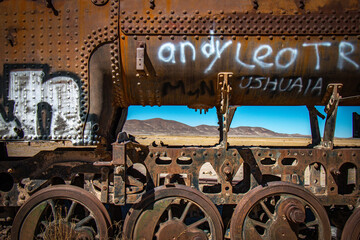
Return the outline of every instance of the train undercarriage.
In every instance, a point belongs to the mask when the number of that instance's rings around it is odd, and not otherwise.
[[[227,141],[227,133],[234,110],[225,104],[224,111],[218,109],[221,134],[219,144],[215,146],[169,146],[162,143],[148,146],[137,143],[132,136],[122,132],[109,150],[100,147],[60,148],[53,151],[42,151],[30,158],[14,158],[6,156],[6,145],[2,144],[1,179],[1,206],[2,238],[9,237],[11,232],[11,239],[196,239],[351,239],[358,239],[360,235],[359,185],[360,179],[358,161],[360,150],[356,147],[338,147],[333,145],[333,134],[337,107],[328,113],[324,139],[313,134],[313,144],[307,147],[247,147],[230,146]],[[318,132],[318,124],[313,120],[312,125],[313,133]],[[310,117],[314,114],[314,108],[309,107]],[[329,141],[325,143],[326,135]]]

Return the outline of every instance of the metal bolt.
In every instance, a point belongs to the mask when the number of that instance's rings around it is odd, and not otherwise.
[[[337,176],[341,174],[341,172],[337,169],[333,168],[329,171],[331,171],[331,173]]]
[[[319,170],[319,166],[320,167],[318,163],[314,163],[314,165],[313,165],[316,170]]]
[[[223,171],[224,171],[225,174],[228,175],[232,174],[232,168],[230,166],[226,166]]]

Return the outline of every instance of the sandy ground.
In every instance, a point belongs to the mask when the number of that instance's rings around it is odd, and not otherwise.
[[[218,137],[188,136],[162,136],[158,135],[154,136],[144,135],[135,135],[136,140],[140,143],[145,145],[149,145],[155,141],[158,145],[162,142],[167,145],[180,146],[215,146],[218,142]],[[240,137],[236,138],[232,137],[228,140],[230,146],[259,146],[266,147],[264,146],[273,147],[299,147],[308,145],[312,142],[310,138],[268,138],[246,137]],[[38,153],[38,152],[47,150],[51,151],[58,148],[63,148],[72,147],[71,142],[63,141],[59,142],[11,142],[7,143],[8,156],[20,156],[25,157],[32,156]],[[355,139],[351,138],[343,139],[337,138],[334,142],[335,146],[344,147],[360,147],[360,139]]]

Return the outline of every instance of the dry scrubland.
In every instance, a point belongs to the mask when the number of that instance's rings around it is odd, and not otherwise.
[[[212,136],[174,136],[152,135],[135,135],[136,141],[145,145],[149,145],[155,142],[158,146],[162,141],[164,145],[184,146],[213,146],[218,143],[218,137]],[[231,146],[254,146],[283,147],[281,146],[295,147],[308,146],[311,142],[311,138],[291,138],[269,137],[265,138],[253,137],[230,137],[228,141]],[[72,146],[71,142],[63,141],[61,142],[31,142],[27,143],[21,142],[11,142],[7,143],[7,147],[9,156],[32,156],[43,150],[51,151],[57,148],[64,148]],[[335,146],[344,147],[344,146],[351,147],[360,146],[360,139],[346,138],[335,138]]]
[[[231,146],[267,146],[271,147],[292,146],[297,147],[306,146],[311,143],[311,138],[294,138],[272,137],[261,138],[259,137],[229,137],[228,141]],[[217,144],[219,138],[214,136],[169,136],[157,135],[153,136],[145,135],[135,135],[137,141],[142,144],[148,145],[155,141],[158,144],[161,140],[164,144],[181,146],[184,145],[204,146],[213,145]],[[336,138],[334,142],[336,147],[337,146],[341,147],[346,146],[351,147],[356,146],[360,146],[360,139],[346,138]]]

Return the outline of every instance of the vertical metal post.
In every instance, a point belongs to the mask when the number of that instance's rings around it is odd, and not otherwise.
[[[236,107],[229,107],[230,101],[230,93],[232,89],[229,83],[229,79],[233,76],[233,72],[220,72],[218,75],[218,82],[217,89],[219,96],[219,105],[217,108],[217,112],[219,121],[220,141],[220,147],[225,147],[223,148],[227,149],[228,143],[227,144],[228,133],[230,126],[232,120],[236,109]]]
[[[355,112],[353,112],[353,138],[360,138],[360,115]]]
[[[314,106],[307,106],[309,113],[310,122],[312,139],[312,144],[310,145],[314,146],[319,145],[321,142],[321,137],[319,127],[318,118],[316,117],[320,116],[323,119],[326,117],[324,116],[319,112],[317,110]]]
[[[341,97],[339,93],[342,87],[342,84],[329,84],[327,88],[327,94],[325,95],[330,95],[329,101],[325,107],[325,112],[327,113],[324,131],[324,135],[322,143],[321,142],[322,147],[333,149],[333,143],[335,131],[336,120],[339,101]]]

